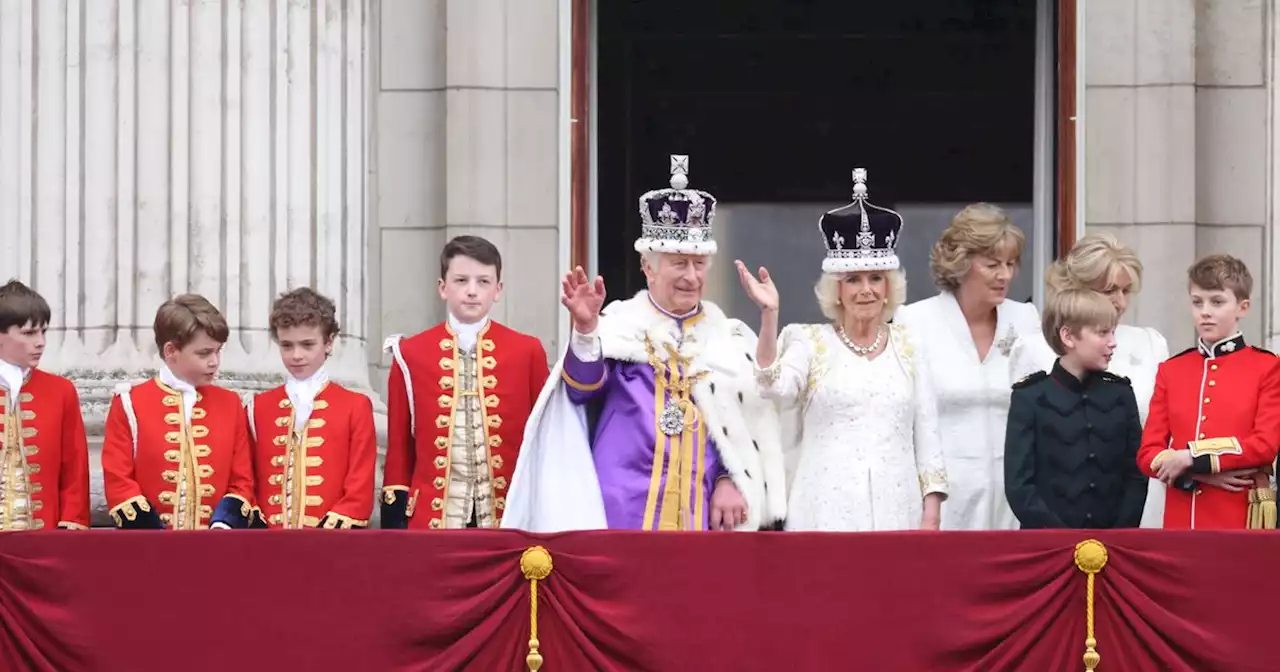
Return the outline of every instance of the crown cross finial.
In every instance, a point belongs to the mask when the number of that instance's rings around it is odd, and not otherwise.
[[[682,190],[687,187],[688,183],[689,159],[689,155],[671,155],[671,179],[670,183],[673,189]]]
[[[853,170],[853,180],[854,184],[853,191],[853,199],[857,201],[865,199],[867,195],[867,184],[868,174],[865,168],[857,168]]]

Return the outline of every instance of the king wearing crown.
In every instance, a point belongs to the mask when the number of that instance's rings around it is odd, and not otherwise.
[[[603,278],[590,279],[580,266],[565,276],[562,285],[562,302],[574,319],[572,342],[553,369],[532,412],[508,497],[504,526],[538,533],[582,529],[679,530],[756,530],[776,527],[786,514],[785,476],[776,408],[757,394],[753,377],[756,334],[702,297],[707,274],[717,247],[711,230],[717,201],[708,193],[688,188],[688,156],[672,156],[671,188],[652,191],[639,198],[642,234],[636,245],[649,289],[606,306]]]

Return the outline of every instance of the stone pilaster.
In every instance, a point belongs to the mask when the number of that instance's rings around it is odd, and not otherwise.
[[[1196,2],[1196,256],[1212,253],[1228,253],[1246,262],[1254,278],[1253,311],[1241,327],[1250,342],[1262,344],[1268,333],[1275,299],[1268,284],[1270,255],[1267,246],[1269,149],[1266,140],[1269,136],[1267,70],[1264,56],[1267,52],[1265,19],[1275,20],[1263,0],[1240,0],[1236,2]]]
[[[503,252],[505,291],[492,317],[540,338],[550,354],[557,352],[562,313],[557,301],[557,279],[567,262],[560,248],[562,226],[558,174],[561,96],[568,94],[559,76],[559,4],[556,0],[383,0],[377,7],[378,38],[374,102],[377,125],[374,152],[377,233],[371,255],[378,262],[380,283],[370,299],[376,303],[381,335],[418,332],[445,318],[445,310],[435,291],[440,247],[451,237],[466,233],[485,236]],[[384,385],[389,358],[383,357],[375,384]]]
[[[1197,161],[1196,32],[1196,2],[1192,0],[1108,0],[1081,4],[1086,14],[1085,43],[1086,231],[1109,230],[1135,248],[1145,265],[1144,290],[1132,304],[1124,321],[1161,330],[1175,350],[1190,344],[1193,337],[1186,320],[1185,270],[1196,254]]]
[[[1274,57],[1274,34],[1266,25],[1277,20],[1273,1],[1211,2],[1189,0],[1112,0],[1086,4],[1086,52],[1087,226],[1111,229],[1135,248],[1146,266],[1145,290],[1134,302],[1126,321],[1160,329],[1175,350],[1195,342],[1187,316],[1186,269],[1199,256],[1217,252],[1233,254],[1247,263],[1255,276],[1254,311],[1242,329],[1254,343],[1273,339],[1275,332],[1273,223],[1278,204],[1273,165],[1278,150],[1273,127],[1277,96],[1266,60]]]
[[[282,371],[267,329],[271,301],[286,289],[309,284],[337,301],[342,333],[329,369],[336,381],[369,391],[366,345],[365,74],[367,0],[295,0],[288,2],[223,2],[219,0],[55,0],[32,2],[0,1],[0,157],[0,236],[8,253],[0,253],[0,275],[27,280],[50,301],[54,316],[44,367],[72,378],[79,387],[89,433],[99,433],[114,384],[149,377],[158,363],[150,325],[157,305],[172,295],[189,291],[204,294],[223,310],[233,331],[224,353],[222,384],[241,390],[261,390],[280,383]],[[95,514],[102,513],[101,475],[94,455]]]

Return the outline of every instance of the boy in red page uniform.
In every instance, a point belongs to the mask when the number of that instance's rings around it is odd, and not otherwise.
[[[1267,476],[1280,448],[1280,361],[1274,354],[1246,344],[1237,324],[1249,313],[1252,278],[1244,263],[1228,255],[1209,255],[1189,268],[1189,296],[1199,344],[1161,363],[1138,457],[1139,467],[1149,476],[1168,483],[1164,524],[1165,529],[1253,529],[1275,527],[1275,496]]]
[[[448,320],[411,338],[391,337],[386,343],[394,358],[388,385],[388,444],[383,483],[382,524],[384,528],[437,529],[498,527],[505,507],[505,493],[516,463],[526,421],[549,373],[545,351],[537,338],[515,331],[490,319],[489,312],[501,294],[502,259],[494,244],[478,236],[460,236],[447,243],[441,254],[438,290],[449,311]]]
[[[163,362],[155,378],[133,386],[121,385],[108,410],[102,456],[107,503],[116,526],[126,529],[165,529],[244,528],[250,524],[253,480],[247,424],[240,398],[235,392],[212,385],[220,364],[221,350],[229,335],[228,325],[218,310],[201,296],[186,293],[163,303],[154,320],[154,337]]]
[[[274,304],[270,319],[271,334],[278,344],[287,375],[285,384],[252,397],[247,406],[253,445],[256,500],[268,525],[273,528],[366,528],[373,510],[375,469],[377,452],[373,410],[370,398],[330,381],[325,366],[339,331],[334,302],[309,288],[299,288],[282,295]]]
[[[22,283],[14,279],[0,288],[0,425],[4,434],[0,446],[0,530],[29,530],[46,528],[85,529],[89,524],[88,451],[77,391],[68,379],[36,369],[42,356],[51,310],[43,297]]]

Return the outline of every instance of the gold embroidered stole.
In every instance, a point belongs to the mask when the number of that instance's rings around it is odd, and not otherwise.
[[[691,359],[681,354],[675,345],[664,344],[666,359],[661,359],[647,335],[644,342],[649,362],[654,371],[654,387],[655,441],[650,486],[645,510],[644,529],[652,530],[659,500],[661,507],[657,530],[684,530],[689,528],[692,504],[692,529],[699,530],[703,528],[703,513],[706,433],[700,414],[692,398],[694,384],[708,375],[706,371],[691,373]]]
[[[321,497],[307,494],[308,486],[320,486],[323,482],[323,476],[308,474],[309,468],[318,468],[323,462],[323,457],[310,455],[309,450],[321,447],[324,443],[324,437],[309,435],[310,430],[325,426],[325,419],[316,417],[317,412],[328,409],[328,402],[318,398],[328,386],[326,382],[316,393],[313,401],[311,414],[301,428],[296,427],[296,408],[287,397],[279,402],[280,407],[289,409],[289,415],[277,417],[276,424],[286,429],[286,435],[274,438],[275,444],[284,446],[286,454],[273,459],[273,465],[282,467],[282,474],[272,474],[268,482],[281,488],[280,493],[271,495],[269,503],[281,505],[280,514],[272,515],[269,522],[287,529],[314,528],[320,524],[320,517],[306,514],[308,507],[320,506],[324,503]]]
[[[39,484],[33,484],[30,477],[39,466],[28,464],[27,453],[35,454],[37,446],[26,447],[23,439],[34,437],[36,433],[35,428],[22,428],[22,421],[36,418],[34,412],[20,409],[20,402],[33,399],[29,393],[14,395],[5,390],[0,390],[0,403],[4,404],[4,430],[0,444],[0,530],[16,530],[37,529],[43,525],[34,519],[34,512],[40,509],[40,503],[33,503],[32,496]]]

